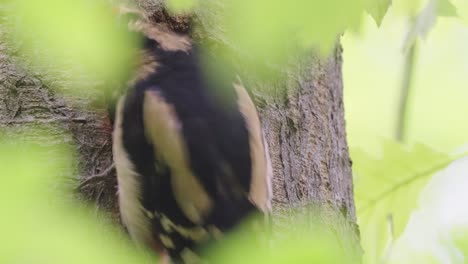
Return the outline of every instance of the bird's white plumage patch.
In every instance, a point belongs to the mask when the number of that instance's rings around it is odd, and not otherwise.
[[[169,248],[175,248],[175,246],[172,240],[169,236],[161,234],[160,236],[159,234],[159,238],[161,242],[164,246],[164,247]]]
[[[259,117],[254,104],[242,84],[235,82],[234,87],[238,97],[238,101],[239,109],[245,120],[249,134],[250,152],[252,164],[252,175],[249,198],[261,211],[266,212],[271,211],[271,205],[272,189],[271,184],[272,170],[266,141],[264,138]]]
[[[164,230],[169,233],[174,232],[175,232],[184,237],[190,239],[194,241],[202,241],[208,238],[208,232],[203,227],[199,226],[188,228],[178,225],[171,221],[166,215],[162,214],[160,217],[161,225],[162,225]]]
[[[115,126],[113,134],[113,155],[116,168],[118,183],[119,204],[122,221],[127,228],[133,240],[140,242],[147,243],[153,240],[151,236],[152,233],[150,224],[145,212],[140,203],[141,193],[142,188],[139,181],[140,175],[136,173],[132,163],[129,159],[122,142],[122,115],[123,111],[124,97],[122,97],[117,104]]]

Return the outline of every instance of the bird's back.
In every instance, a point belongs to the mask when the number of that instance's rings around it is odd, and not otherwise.
[[[271,192],[269,180],[271,172],[267,150],[255,107],[239,80],[226,74],[216,80],[210,79],[202,69],[201,51],[189,44],[172,49],[161,43],[161,39],[153,39],[146,37],[140,71],[124,98],[119,103],[114,134],[114,152],[119,184],[119,197],[122,219],[134,239],[155,247],[162,246],[175,259],[188,257],[197,246],[233,228],[250,214],[257,211],[266,213],[269,209]]]

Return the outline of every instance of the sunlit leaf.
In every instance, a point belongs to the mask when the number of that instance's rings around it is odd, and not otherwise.
[[[29,60],[39,65],[47,65],[51,67],[65,70],[73,81],[79,82],[83,75],[100,81],[107,80],[115,81],[125,77],[133,64],[133,60],[136,49],[137,40],[128,31],[125,23],[119,22],[115,13],[106,0],[14,0],[12,7],[12,12],[17,20],[15,27],[15,34],[14,43],[24,43],[21,51],[27,54]],[[81,85],[80,89],[87,88]]]
[[[198,1],[196,0],[168,0],[167,2],[166,0],[166,5],[169,10],[175,13],[183,13],[188,11],[193,10],[196,5]]]
[[[468,1],[462,0],[454,0],[450,2],[452,3],[456,6],[457,14],[460,18],[462,18],[465,23],[468,23]]]
[[[50,264],[69,263],[73,264],[90,263],[102,264],[107,263],[155,263],[155,257],[144,253],[132,246],[124,234],[118,231],[108,223],[98,223],[96,214],[66,198],[66,193],[61,182],[65,182],[72,165],[72,153],[69,146],[55,146],[46,144],[53,141],[38,142],[19,140],[20,134],[17,138],[2,136],[0,140],[0,172],[3,182],[0,186],[0,206],[2,213],[0,220],[0,231],[2,235],[2,244],[0,252],[0,263],[46,263]],[[46,134],[40,137],[47,139]],[[35,139],[38,134],[34,133]]]
[[[393,6],[395,9],[396,13],[406,15],[411,17],[417,15],[425,5],[427,2],[432,0],[393,0]]]
[[[295,220],[294,227],[284,231],[280,234],[276,234],[279,239],[266,238],[270,240],[264,244],[259,243],[258,237],[248,229],[245,225],[232,234],[219,246],[215,247],[209,252],[207,256],[211,263],[235,264],[242,263],[250,264],[265,263],[272,264],[295,263],[320,263],[324,264],[347,263],[354,263],[344,252],[338,241],[340,238],[342,243],[349,243],[353,242],[344,236],[339,238],[325,231],[330,227],[312,224],[310,220],[302,219],[300,215],[291,215],[290,217]],[[305,207],[301,210],[308,210]]]
[[[241,50],[249,54],[253,61],[264,61],[278,63],[286,63],[288,57],[292,54],[297,54],[313,48],[326,53],[332,50],[339,35],[347,28],[357,28],[360,24],[366,0],[349,1],[339,0],[322,1],[318,0],[297,0],[293,1],[269,0],[239,0],[234,2],[226,1],[226,13],[223,17],[220,27],[226,30],[227,39]]]
[[[355,199],[359,223],[361,230],[363,246],[366,252],[365,259],[368,263],[378,263],[384,255],[384,251],[390,247],[393,240],[401,234],[408,220],[410,214],[416,207],[420,191],[426,184],[432,174],[442,169],[456,158],[437,152],[423,145],[416,145],[409,149],[395,142],[388,141],[384,144],[382,157],[376,158],[356,149],[352,149],[351,156],[354,162],[355,186]]]
[[[376,21],[377,25],[380,25],[384,17],[388,10],[388,9],[392,2],[392,0],[369,0],[368,7],[367,9],[370,14],[374,19]]]
[[[455,6],[449,1],[451,0],[438,0],[438,7],[437,14],[440,16],[452,17],[457,16],[457,10]]]

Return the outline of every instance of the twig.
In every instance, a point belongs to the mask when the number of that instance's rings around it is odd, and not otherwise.
[[[42,124],[46,124],[58,122],[67,122],[84,123],[88,122],[86,118],[79,117],[75,118],[63,117],[52,117],[54,118],[43,119],[29,118],[17,119],[13,119],[5,121],[6,120],[0,120],[0,125],[21,124],[35,123]]]
[[[407,127],[406,126],[408,114],[408,103],[410,95],[410,91],[414,75],[414,66],[416,58],[416,44],[414,43],[409,50],[408,54],[406,56],[402,86],[401,94],[400,96],[398,116],[397,122],[396,133],[396,139],[400,142],[404,142],[406,139],[406,132]]]
[[[99,191],[99,192],[96,198],[96,206],[95,210],[96,214],[100,209],[100,206],[99,206],[101,198],[104,192],[104,188],[101,188]]]
[[[390,213],[387,217],[388,235],[389,235],[387,248],[386,249],[383,255],[383,257],[381,263],[384,264],[389,262],[392,254],[393,246],[394,248],[395,239],[394,224],[393,215],[391,214]]]
[[[87,119],[82,117],[78,117],[70,119],[74,122],[79,123],[86,123],[87,121]]]
[[[21,111],[21,103],[18,99],[18,106],[15,110],[13,114],[11,119],[15,119],[19,114]]]
[[[114,163],[102,172],[98,174],[94,175],[88,177],[84,180],[78,185],[77,190],[80,190],[89,184],[95,181],[99,181],[108,177],[112,175],[110,173],[115,169],[115,165]]]
[[[106,139],[105,141],[94,154],[91,159],[94,163],[96,160],[96,159],[101,152],[102,152],[105,147],[109,142],[109,139]]]

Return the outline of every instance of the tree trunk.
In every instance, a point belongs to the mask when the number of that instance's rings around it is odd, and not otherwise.
[[[269,145],[269,149],[274,169],[274,212],[277,217],[275,222],[279,226],[293,227],[291,216],[294,208],[304,208],[309,205],[319,206],[320,210],[307,211],[312,219],[327,224],[340,240],[344,234],[351,234],[354,241],[345,247],[352,256],[359,256],[358,235],[353,198],[351,167],[346,139],[343,101],[342,68],[341,48],[338,44],[333,54],[325,59],[311,54],[306,63],[301,63],[288,70],[284,81],[275,84],[255,81],[245,81],[253,90]],[[57,142],[46,142],[50,144],[73,141],[79,154],[79,174],[84,178],[103,171],[111,164],[111,136],[108,122],[104,113],[89,108],[91,98],[72,98],[53,93],[47,85],[67,87],[67,82],[57,78],[53,79],[22,70],[18,65],[19,58],[14,55],[6,55],[15,53],[15,47],[9,47],[3,40],[0,45],[0,129],[9,133],[19,130],[23,130],[35,124],[40,124],[53,130]],[[109,209],[116,209],[116,182],[114,177],[112,181],[103,182],[95,181],[81,190],[88,199],[95,200],[99,206]],[[188,29],[183,25],[188,20],[176,19],[169,22],[175,25],[174,29],[182,31]],[[155,18],[166,20],[168,15],[153,7],[147,7],[152,10]],[[4,23],[1,29],[0,41],[6,37]],[[278,91],[273,93],[264,91]]]
[[[351,166],[346,138],[343,101],[342,66],[341,46],[338,44],[332,55],[325,59],[314,55],[307,58],[307,62],[298,64],[287,72],[287,76],[284,82],[277,83],[257,84],[255,94],[262,98],[255,98],[262,103],[258,105],[267,139],[274,171],[273,189],[274,193],[274,208],[277,218],[277,224],[289,230],[294,227],[295,216],[307,216],[312,222],[327,225],[340,240],[350,235],[352,243],[345,246],[345,250],[354,258],[360,258],[359,237],[356,221],[353,193]],[[268,91],[270,96],[262,95],[262,91]],[[316,209],[310,210],[310,205]]]

